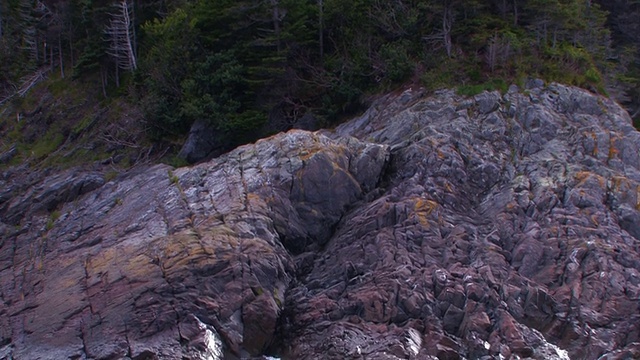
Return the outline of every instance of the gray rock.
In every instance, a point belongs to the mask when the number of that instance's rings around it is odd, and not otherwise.
[[[36,186],[16,203],[46,203],[53,193],[58,194],[60,218],[52,224],[46,224],[50,219],[27,206],[19,222],[29,229],[9,237],[11,241],[2,243],[1,262],[3,298],[1,313],[15,315],[7,326],[7,339],[26,338],[25,342],[14,342],[13,357],[33,358],[45,353],[53,359],[76,353],[85,358],[141,357],[180,358],[197,354],[201,358],[214,353],[237,358],[261,355],[273,341],[290,282],[295,271],[291,254],[310,247],[317,248],[327,241],[332,229],[351,206],[365,195],[364,188],[377,183],[388,157],[388,148],[383,145],[366,144],[353,139],[336,141],[306,132],[293,131],[240,149],[212,162],[195,167],[174,170],[165,166],[157,166],[78,197],[88,182],[88,174],[80,180],[66,175],[47,180],[48,187]],[[35,272],[19,279],[12,275],[13,262],[41,269],[51,269],[49,273]],[[43,319],[25,328],[17,327],[15,319]],[[364,175],[358,173],[362,158],[369,162]]]
[[[105,182],[102,175],[97,173],[90,173],[71,171],[50,175],[37,184],[31,187],[26,193],[21,196],[14,197],[9,203],[5,211],[0,212],[0,217],[4,222],[15,225],[22,221],[27,212],[37,213],[50,212],[56,209],[59,205],[73,201],[83,194],[90,192],[102,186]]]
[[[544,81],[540,79],[528,79],[525,84],[525,89],[532,89],[543,88],[544,86]]]
[[[11,191],[2,193],[0,232],[0,359],[62,358],[263,359],[269,355],[284,359],[456,359],[460,358],[603,359],[634,358],[640,342],[640,279],[638,133],[630,127],[630,117],[612,101],[572,87],[534,83],[524,95],[514,90],[503,96],[487,92],[468,100],[446,90],[425,98],[422,90],[381,97],[362,115],[328,132],[293,131],[256,142],[194,167],[175,169],[160,164],[103,184],[92,174],[71,171],[19,184],[2,179]],[[54,208],[60,215],[54,220],[46,210]]]
[[[501,98],[499,92],[495,91],[493,92],[484,92],[475,96],[474,99],[478,107],[478,111],[482,114],[487,114],[497,109],[499,105],[499,101]]]

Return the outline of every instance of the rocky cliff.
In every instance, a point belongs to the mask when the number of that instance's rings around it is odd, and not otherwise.
[[[0,200],[0,359],[220,359],[276,357],[284,359],[570,359],[624,359],[640,357],[640,138],[628,115],[611,100],[577,89],[554,84],[547,87],[533,85],[527,89],[462,98],[447,90],[429,97],[411,90],[379,99],[365,114],[332,130],[314,133],[296,130],[247,145],[199,166],[176,169],[161,165],[135,171],[108,182],[98,173],[67,171],[27,185],[14,173],[4,173]]]

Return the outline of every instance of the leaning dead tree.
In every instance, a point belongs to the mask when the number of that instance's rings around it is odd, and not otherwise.
[[[51,71],[51,67],[43,67],[24,77],[20,81],[20,86],[18,87],[14,85],[13,88],[14,88],[12,92],[3,98],[0,98],[0,105],[2,105],[10,100],[15,96],[24,97],[29,91],[32,88],[47,77],[47,74]]]
[[[133,71],[137,68],[137,64],[135,50],[135,37],[132,6],[125,0],[123,0],[114,6],[116,11],[110,14],[111,18],[109,25],[105,31],[106,35],[110,45],[107,51],[109,55],[113,58],[116,64],[116,69],[122,69],[126,71]]]
[[[52,69],[49,68],[42,68],[29,75],[25,77],[21,80],[21,85],[17,92],[18,96],[24,97],[29,90],[45,78],[47,73]]]

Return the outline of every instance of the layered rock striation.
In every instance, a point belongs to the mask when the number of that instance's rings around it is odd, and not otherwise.
[[[484,93],[467,99],[447,90],[426,98],[419,90],[379,98],[367,112],[331,131],[311,132],[295,130],[247,145],[206,163],[178,170],[161,164],[106,182],[96,174],[67,172],[25,185],[4,180],[0,201],[0,359],[208,359],[259,358],[268,355],[284,359],[484,359],[513,358],[554,359],[626,359],[640,356],[640,137],[627,114],[612,101],[576,88],[554,84],[505,93]]]

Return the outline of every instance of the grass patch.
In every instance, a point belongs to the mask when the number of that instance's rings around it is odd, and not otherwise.
[[[108,182],[114,179],[118,176],[119,173],[118,172],[114,170],[109,170],[104,176],[105,183],[106,182]]]
[[[42,139],[38,140],[31,148],[31,155],[38,159],[46,156],[50,154],[57,149],[58,149],[65,139],[64,135],[59,132],[55,130],[49,130]]]
[[[93,115],[89,115],[84,117],[79,121],[75,124],[71,131],[71,133],[75,136],[77,136],[92,125],[95,120],[95,118]]]
[[[173,172],[174,171],[168,170],[168,174],[169,180],[171,184],[178,185],[179,179]]]
[[[175,168],[178,168],[188,166],[189,164],[186,160],[174,154],[174,155],[164,157],[161,161],[163,163],[171,166]]]
[[[74,87],[74,84],[70,83],[67,79],[63,79],[58,75],[56,76],[50,76],[48,80],[45,83],[48,89],[52,95],[58,97],[64,94]]]
[[[60,212],[56,210],[51,213],[46,225],[46,229],[47,231],[53,228],[55,221],[59,219],[60,217]]]
[[[7,136],[7,138],[11,140],[13,142],[17,142],[23,139],[23,129],[25,125],[26,121],[22,120],[18,121],[18,116],[12,116],[13,120],[7,120],[7,123],[12,122],[13,124],[12,128],[8,131]]]
[[[451,84],[457,80],[456,74],[459,74],[462,69],[457,67],[457,63],[451,61],[447,61],[448,59],[444,57],[434,59],[432,66],[420,76],[420,82],[427,90],[432,91],[444,88],[449,88]]]

